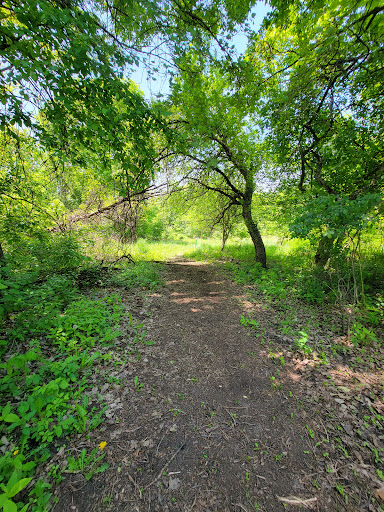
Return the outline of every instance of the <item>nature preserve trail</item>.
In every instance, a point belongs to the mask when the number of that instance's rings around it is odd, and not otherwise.
[[[175,261],[166,265],[164,286],[148,297],[142,315],[150,313],[146,321],[147,335],[155,344],[143,347],[138,358],[119,371],[126,383],[116,391],[116,410],[97,440],[107,442],[107,457],[110,467],[107,472],[94,476],[88,483],[73,476],[62,485],[60,501],[54,511],[100,512],[109,509],[117,512],[144,511],[262,511],[299,510],[301,501],[304,508],[315,510],[344,510],[317,494],[312,484],[317,469],[312,467],[311,442],[305,418],[307,413],[295,397],[295,383],[283,366],[276,366],[268,357],[268,350],[239,323],[241,315],[247,315],[247,301],[240,291],[210,265],[187,261]],[[283,386],[275,386],[273,376],[277,375]],[[260,310],[260,319],[267,313]]]

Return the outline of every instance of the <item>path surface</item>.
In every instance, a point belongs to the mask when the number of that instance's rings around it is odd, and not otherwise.
[[[141,349],[139,359],[120,371],[127,382],[116,391],[119,408],[99,436],[108,442],[107,453],[110,469],[87,483],[73,478],[63,485],[55,512],[148,511],[262,511],[299,510],[297,506],[283,504],[277,497],[305,499],[312,510],[344,510],[334,505],[328,506],[312,486],[314,471],[310,437],[306,425],[306,411],[298,406],[295,396],[297,385],[285,367],[274,364],[268,357],[268,349],[240,323],[240,316],[247,313],[246,299],[239,290],[209,265],[185,261],[176,261],[166,266],[165,285],[147,298],[147,308],[151,315],[145,322],[148,336],[155,344]],[[138,375],[137,387],[132,391],[132,380]],[[274,387],[279,382],[283,383],[281,388]]]

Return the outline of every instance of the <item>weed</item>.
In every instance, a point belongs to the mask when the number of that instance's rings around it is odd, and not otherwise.
[[[306,428],[310,437],[313,439],[314,437],[314,432],[310,429],[308,425],[306,425]]]
[[[113,499],[113,496],[112,495],[108,495],[103,498],[103,503],[108,507],[110,506]]]
[[[338,483],[335,485],[336,489],[339,493],[344,499],[347,505],[348,503],[348,496],[345,491],[342,485]]]
[[[294,344],[297,350],[301,351],[307,354],[311,353],[312,349],[306,345],[308,344],[309,338],[308,334],[304,331],[299,331],[300,337],[295,339]]]
[[[137,264],[131,265],[115,274],[109,279],[109,283],[114,286],[123,286],[130,289],[131,288],[138,287],[151,290],[158,286],[162,281],[159,272],[159,265],[152,264],[147,262],[138,262]]]
[[[374,332],[370,330],[365,327],[360,323],[356,321],[353,325],[351,332],[351,340],[355,347],[362,346],[366,346],[371,344],[374,342],[379,342]]]
[[[105,463],[101,465],[98,465],[105,456],[105,453],[100,453],[101,447],[92,450],[92,451],[88,456],[85,448],[83,449],[78,457],[70,456],[68,458],[67,472],[72,473],[82,472],[87,480],[90,480],[94,474],[100,473],[105,471],[109,466],[109,465]]]
[[[240,324],[244,326],[249,328],[249,330],[256,329],[258,329],[260,325],[256,320],[249,318],[244,317],[246,316],[241,315],[240,320]]]

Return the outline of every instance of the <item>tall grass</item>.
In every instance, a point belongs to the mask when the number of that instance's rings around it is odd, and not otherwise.
[[[228,243],[223,251],[221,251],[221,242],[218,240],[211,239],[200,243],[195,249],[188,251],[188,257],[198,260],[207,260],[209,261],[218,260],[236,261],[254,263],[255,259],[255,252],[252,243],[239,239],[233,239]],[[313,257],[313,250],[308,242],[299,239],[282,241],[277,237],[269,236],[264,239],[269,264],[273,265],[277,262],[284,262],[288,257],[292,263],[293,258],[298,263],[308,263]]]
[[[267,255],[268,270],[277,273],[275,277],[293,284],[302,281],[304,288],[311,284],[310,288],[314,287],[322,289],[320,296],[327,295],[327,287],[337,288],[341,279],[349,290],[356,289],[356,281],[360,280],[358,292],[360,296],[363,289],[362,282],[364,280],[364,292],[370,292],[381,293],[384,286],[384,258],[382,241],[376,232],[375,236],[367,236],[362,240],[359,252],[352,260],[350,251],[332,260],[324,273],[314,266],[314,258],[315,250],[307,240],[293,239],[282,239],[276,236],[264,236]],[[190,238],[185,238],[181,240],[167,240],[152,242],[141,239],[132,244],[122,244],[111,238],[102,237],[91,229],[83,239],[86,254],[94,261],[112,261],[125,254],[130,254],[135,262],[156,261],[168,261],[173,258],[178,257],[190,258],[198,261],[237,262],[251,267],[255,261],[254,249],[252,243],[246,239],[234,238],[230,239],[222,252],[221,247],[221,240],[213,238],[207,240]],[[311,280],[318,283],[312,287]]]
[[[194,247],[195,241],[191,239],[187,241],[162,241],[158,242],[148,241],[141,239],[134,243],[121,243],[112,238],[105,238],[98,235],[93,235],[83,238],[83,250],[92,260],[105,261],[112,261],[121,256],[130,254],[135,261],[167,261],[173,257],[179,256],[183,256],[185,252]]]

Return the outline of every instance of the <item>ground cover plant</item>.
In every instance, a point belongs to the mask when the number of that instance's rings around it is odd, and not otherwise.
[[[80,269],[74,266],[79,260],[72,246],[71,258],[66,258],[67,268],[60,274],[55,273],[59,259],[48,261],[32,272],[9,265],[1,267],[1,342],[0,389],[1,393],[0,426],[1,435],[0,482],[3,493],[0,497],[0,503],[4,511],[23,510],[45,511],[51,507],[52,483],[60,481],[62,471],[82,472],[87,479],[107,468],[109,464],[102,464],[104,444],[82,449],[79,457],[70,455],[73,437],[82,444],[104,420],[108,405],[104,403],[102,395],[91,405],[88,389],[106,378],[104,372],[113,351],[114,360],[126,361],[137,349],[136,344],[145,342],[141,328],[123,306],[117,290],[151,289],[159,283],[158,271],[145,264],[115,268],[103,276],[101,264]],[[86,294],[80,292],[78,284],[84,283],[84,274],[97,275],[97,280],[87,280]],[[123,337],[125,341],[124,351],[116,345]],[[91,293],[96,288],[100,294]],[[121,326],[124,316],[127,321]],[[87,260],[80,256],[82,263]],[[59,449],[60,456],[55,455]]]

